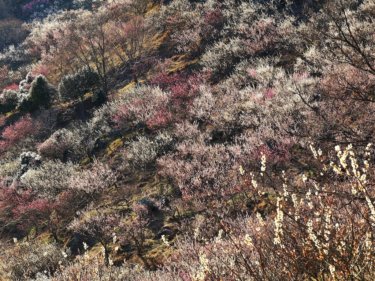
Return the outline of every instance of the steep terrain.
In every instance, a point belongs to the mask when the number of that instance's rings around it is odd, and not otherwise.
[[[373,182],[373,148],[375,112],[375,2],[371,0],[294,1],[226,0],[189,1],[115,0],[110,1],[66,0],[0,1],[0,274],[0,280],[341,280],[373,280],[375,276],[375,192]]]

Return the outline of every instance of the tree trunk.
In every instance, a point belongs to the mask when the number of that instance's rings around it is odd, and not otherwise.
[[[105,266],[108,267],[109,265],[109,249],[108,251],[107,245],[103,245],[104,249],[104,258]]]

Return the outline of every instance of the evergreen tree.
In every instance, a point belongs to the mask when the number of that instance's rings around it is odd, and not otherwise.
[[[39,74],[34,80],[31,85],[28,95],[20,102],[19,109],[22,111],[26,111],[31,112],[36,110],[42,107],[47,108],[50,106],[56,92],[56,90],[50,85],[45,77]]]
[[[63,101],[73,100],[78,99],[82,100],[83,96],[88,92],[96,89],[99,83],[99,78],[98,74],[87,67],[85,67],[76,73],[72,75],[67,75],[63,77],[60,83],[58,88],[60,99]]]

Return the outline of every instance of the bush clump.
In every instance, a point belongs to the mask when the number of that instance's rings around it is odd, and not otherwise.
[[[86,67],[73,74],[64,76],[60,82],[58,88],[59,96],[62,101],[67,101],[71,100],[80,99],[81,100],[86,93],[92,91],[98,87],[99,77],[97,73]]]
[[[17,107],[18,103],[18,95],[17,91],[13,90],[4,90],[1,96],[0,97],[0,113],[5,113],[9,112],[13,110]]]
[[[32,82],[29,90],[26,95],[22,95],[19,104],[19,110],[26,112],[32,112],[41,108],[49,108],[54,98],[56,91],[43,75],[38,75]]]

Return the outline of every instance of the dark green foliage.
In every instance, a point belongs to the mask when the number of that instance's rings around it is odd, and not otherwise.
[[[46,80],[44,76],[38,76],[33,82],[31,86],[30,92],[30,99],[31,103],[37,106],[42,106],[47,107],[50,105],[53,94],[53,91],[47,80]]]
[[[31,112],[36,110],[42,107],[47,108],[50,106],[56,92],[56,90],[50,85],[45,77],[39,74],[34,80],[31,85],[28,95],[26,96],[20,101],[19,108],[22,111]]]
[[[17,107],[18,101],[18,92],[13,90],[5,90],[0,97],[0,113],[4,113],[9,112],[13,110]]]
[[[81,99],[86,93],[94,90],[98,87],[99,83],[99,76],[97,73],[86,67],[76,73],[71,75],[67,75],[63,77],[60,83],[58,88],[60,99],[63,101],[73,100],[77,99]]]
[[[98,1],[88,0],[82,0],[84,1],[80,0],[82,1],[73,1],[74,3],[74,8],[81,9],[92,9],[94,4],[96,4],[94,3]]]

